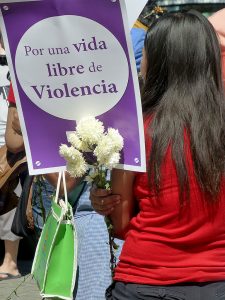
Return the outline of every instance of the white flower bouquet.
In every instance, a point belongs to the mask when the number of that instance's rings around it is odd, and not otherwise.
[[[71,146],[65,144],[61,144],[59,152],[62,157],[64,157],[67,163],[67,170],[73,178],[83,177],[89,169],[89,173],[86,177],[87,182],[92,182],[99,188],[110,188],[110,183],[107,179],[107,171],[115,167],[120,162],[120,152],[123,148],[123,138],[115,128],[109,128],[106,132],[102,122],[92,117],[87,117],[79,121],[74,132],[69,132],[67,139]]]

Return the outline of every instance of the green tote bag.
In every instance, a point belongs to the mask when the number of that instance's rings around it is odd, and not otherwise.
[[[52,208],[49,214],[41,234],[37,247],[31,271],[39,287],[41,296],[45,298],[56,298],[72,300],[73,298],[73,292],[76,278],[77,262],[77,235],[73,220],[73,214],[72,209],[68,201],[66,189],[65,176],[65,172],[60,172],[59,175],[55,199],[52,204]],[[63,183],[65,194],[65,203],[63,200],[59,200],[59,190],[61,179],[63,176]]]

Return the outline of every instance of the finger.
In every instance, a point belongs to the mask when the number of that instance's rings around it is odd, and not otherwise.
[[[95,211],[101,211],[99,212],[109,211],[113,209],[114,209],[115,205],[114,203],[114,205],[110,204],[95,204],[93,207]]]
[[[100,198],[100,201],[98,197],[98,200],[93,201],[92,204],[94,210],[99,213],[103,215],[106,215],[112,212],[116,206],[117,205],[121,202],[120,201],[116,201],[110,202],[104,200],[109,200],[106,198]]]
[[[111,214],[114,209],[113,207],[112,209],[106,210],[95,210],[97,213],[103,216],[107,216]]]
[[[96,188],[92,188],[90,192],[90,196],[91,195],[98,197],[104,197],[110,195],[112,193],[111,190],[101,189]]]
[[[92,196],[91,198],[91,202],[93,206],[102,207],[113,207],[118,204],[120,203],[120,195],[110,195],[106,197],[100,197]]]

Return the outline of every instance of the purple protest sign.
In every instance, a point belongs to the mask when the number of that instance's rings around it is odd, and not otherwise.
[[[124,138],[125,143],[121,162],[126,170],[145,171],[145,159],[143,125],[139,87],[127,20],[124,0],[66,0],[20,0],[10,1],[0,0],[2,17],[1,21],[7,54],[9,54],[9,65],[27,153],[29,170],[30,174],[40,174],[53,172],[65,169],[65,160],[58,155],[59,147],[62,143],[66,143],[66,132],[70,131],[75,129],[76,121],[85,116],[92,115],[103,121],[105,127],[117,128]]]

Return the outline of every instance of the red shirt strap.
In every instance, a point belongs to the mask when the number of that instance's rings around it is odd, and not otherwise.
[[[15,103],[15,98],[12,86],[12,84],[10,84],[9,92],[8,97],[9,104],[10,103],[15,104],[16,102]]]

